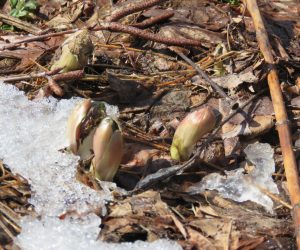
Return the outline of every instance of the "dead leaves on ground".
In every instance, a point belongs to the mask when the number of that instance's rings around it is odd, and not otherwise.
[[[183,249],[254,249],[263,243],[265,239],[260,235],[264,234],[285,239],[286,235],[292,234],[292,229],[290,225],[290,220],[273,218],[235,203],[221,198],[210,192],[207,193],[208,205],[205,201],[201,200],[192,204],[185,203],[172,207],[162,200],[161,195],[155,191],[150,190],[124,199],[120,199],[107,205],[108,213],[102,220],[102,228],[99,237],[102,240],[109,242],[120,242],[142,240],[152,241],[162,238],[166,238],[175,240],[182,245]]]

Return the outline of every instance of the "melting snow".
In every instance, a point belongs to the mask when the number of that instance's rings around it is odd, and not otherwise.
[[[248,160],[255,166],[251,172],[246,174],[244,168],[239,168],[232,171],[225,171],[227,176],[223,176],[217,173],[210,174],[203,178],[203,180],[190,188],[189,191],[193,193],[197,193],[205,191],[205,189],[212,190],[217,190],[222,196],[239,202],[243,202],[249,200],[262,205],[270,212],[272,212],[273,202],[269,197],[261,192],[259,188],[265,189],[272,193],[279,193],[277,186],[273,181],[272,176],[275,170],[275,163],[273,158],[274,154],[274,151],[268,143],[256,143],[248,145],[244,151]]]
[[[24,94],[12,86],[0,82],[0,158],[16,173],[20,174],[29,180],[33,194],[31,201],[41,218],[26,217],[21,221],[22,231],[17,240],[17,244],[23,249],[67,249],[166,249],[181,249],[180,245],[167,240],[161,240],[151,243],[142,242],[117,244],[110,244],[95,240],[99,232],[100,218],[92,213],[87,213],[93,208],[103,209],[104,201],[112,198],[109,192],[97,192],[79,183],[75,177],[78,158],[74,155],[61,153],[57,150],[67,147],[65,135],[66,125],[69,113],[80,100],[79,98],[59,101],[53,98],[44,99],[39,101],[28,101]],[[64,212],[75,210],[82,214],[81,219],[68,218],[61,220],[57,217]],[[115,116],[117,111],[115,107],[111,107],[107,113]]]

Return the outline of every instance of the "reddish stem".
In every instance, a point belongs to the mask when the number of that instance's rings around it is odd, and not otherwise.
[[[132,24],[130,26],[138,28],[147,28],[153,25],[168,19],[173,16],[174,16],[174,12],[172,11],[164,11],[162,14],[152,17],[149,18],[143,21],[143,22]]]
[[[180,46],[201,46],[201,42],[197,40],[190,39],[184,38],[170,38],[151,33],[147,31],[143,30],[133,27],[114,22],[110,23],[102,23],[100,24],[101,26],[93,30],[108,30],[116,32],[121,32],[126,33],[152,41],[161,43],[169,45]]]
[[[126,7],[122,8],[121,10],[117,10],[116,12],[111,14],[106,20],[106,21],[110,22],[114,22],[119,20],[124,17],[128,15],[136,12],[141,11],[154,6],[158,4],[167,1],[165,0],[147,0],[149,1],[145,1],[136,3],[133,3],[135,2],[127,4]]]

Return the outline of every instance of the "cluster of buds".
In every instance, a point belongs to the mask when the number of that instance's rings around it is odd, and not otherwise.
[[[75,108],[69,118],[67,129],[67,134],[69,142],[69,148],[72,153],[79,155],[82,160],[87,160],[92,158],[90,167],[90,171],[96,179],[107,181],[112,181],[119,167],[122,158],[123,140],[121,129],[117,121],[106,115],[105,107],[104,103],[92,102],[90,99],[86,99]],[[197,142],[207,133],[213,130],[216,124],[216,116],[214,111],[211,107],[206,106],[187,115],[180,123],[176,130],[170,150],[172,159],[180,161],[185,161],[189,159]]]
[[[216,124],[216,116],[212,108],[208,106],[199,109],[187,115],[181,122],[177,128],[174,135],[170,151],[172,159],[180,161],[185,161],[189,159],[192,153],[197,142],[207,133],[213,130]]]
[[[87,160],[93,157],[90,168],[91,173],[99,180],[112,181],[112,180],[118,169],[122,158],[123,138],[119,124],[112,118],[106,115],[105,107],[104,103],[93,102],[88,98],[76,106],[69,118],[67,129],[67,137],[69,141],[69,150],[76,155],[79,155],[82,160]]]

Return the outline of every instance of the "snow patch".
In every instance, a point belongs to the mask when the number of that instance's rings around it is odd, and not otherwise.
[[[111,244],[95,241],[99,232],[100,218],[90,211],[104,209],[104,202],[112,198],[109,192],[98,192],[93,190],[77,181],[75,176],[78,157],[73,155],[59,152],[58,150],[68,146],[65,135],[67,120],[70,112],[81,99],[77,98],[59,101],[54,98],[49,98],[36,101],[28,101],[24,94],[11,85],[0,83],[0,157],[11,169],[14,173],[18,173],[29,180],[33,194],[30,201],[34,206],[40,218],[25,217],[21,223],[22,231],[17,240],[17,244],[23,249],[64,249],[144,249],[148,248],[155,249],[182,249],[179,245],[170,241],[162,240],[151,243],[144,242],[117,244]],[[67,211],[76,211],[80,214],[79,218],[68,217],[61,221],[58,216]],[[118,113],[117,107],[107,106],[109,115],[116,117]]]

